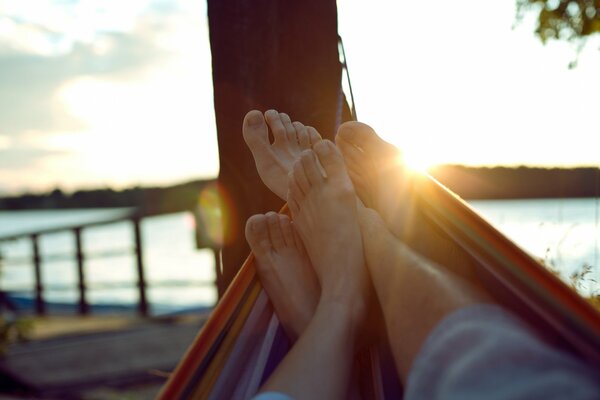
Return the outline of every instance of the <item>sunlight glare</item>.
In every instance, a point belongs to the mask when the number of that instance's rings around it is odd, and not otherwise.
[[[433,167],[439,164],[439,160],[435,160],[435,159],[425,152],[408,152],[403,157],[405,165],[410,169],[417,172],[427,172]]]
[[[406,136],[399,138],[395,136],[387,136],[382,138],[395,146],[401,151],[401,162],[411,170],[423,173],[436,166],[447,162],[447,152],[442,150],[443,146],[432,146],[425,143],[419,135]]]

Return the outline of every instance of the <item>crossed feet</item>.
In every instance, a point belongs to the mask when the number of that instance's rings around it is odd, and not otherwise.
[[[375,209],[390,224],[389,228],[396,234],[401,234],[405,221],[411,213],[406,205],[413,203],[408,199],[401,199],[410,194],[411,177],[406,171],[403,164],[401,154],[397,148],[381,139],[368,125],[358,122],[347,122],[340,126],[336,139],[336,143],[343,156],[347,170],[358,196],[367,207]],[[260,111],[253,110],[245,115],[242,129],[244,139],[252,153],[259,175],[267,187],[281,198],[287,201],[287,192],[290,179],[289,175],[295,162],[304,150],[310,149],[321,140],[320,134],[313,128],[296,121],[292,122],[289,115],[268,109],[263,115]],[[272,143],[269,137],[269,129],[274,139]]]
[[[369,279],[365,266],[360,229],[358,222],[356,196],[341,155],[332,142],[324,140],[314,145],[314,150],[304,150],[292,166],[287,197],[294,220],[292,223],[287,216],[271,213],[251,217],[246,224],[246,237],[256,258],[258,274],[288,336],[293,340],[297,339],[308,324],[319,302],[332,302],[345,306],[351,316],[353,326],[359,328],[367,313]]]
[[[400,155],[396,148],[380,139],[368,125],[355,122],[342,124],[336,138],[337,147],[328,141],[323,141],[317,131],[298,122],[291,122],[288,115],[272,110],[263,113],[253,110],[245,116],[243,126],[243,136],[253,155],[261,180],[277,195],[288,202],[295,222],[290,222],[287,217],[273,213],[250,217],[246,227],[246,236],[257,261],[257,271],[286,332],[293,340],[300,335],[310,320],[320,298],[320,287],[324,287],[323,292],[338,296],[354,292],[353,299],[342,299],[353,303],[356,321],[361,320],[366,312],[368,279],[364,262],[357,207],[361,206],[356,200],[357,194],[366,204],[382,213],[387,221],[399,221],[393,216],[401,211],[398,207],[398,196],[405,192],[405,182]],[[274,137],[272,144],[269,138],[269,129]],[[343,275],[347,280],[332,279]],[[315,272],[321,285],[316,284]]]
[[[300,236],[304,243],[322,289],[320,302],[331,302],[346,306],[352,321],[352,326],[359,327],[366,316],[369,300],[369,279],[365,264],[361,233],[358,221],[356,195],[341,154],[333,143],[327,140],[322,140],[314,145],[312,150],[303,151],[298,160],[294,163],[288,190],[288,203]]]
[[[331,142],[322,141],[317,131],[298,122],[292,122],[288,115],[272,110],[263,113],[253,110],[246,115],[243,125],[243,136],[253,155],[261,180],[277,195],[288,202],[296,221],[288,223],[279,216],[282,231],[298,231],[308,251],[308,255],[300,243],[276,239],[277,232],[263,222],[275,219],[274,215],[252,217],[246,231],[248,241],[257,259],[259,276],[288,334],[293,338],[299,336],[319,301],[320,292],[313,276],[321,270],[316,260],[322,258],[320,247],[311,244],[317,236],[330,248],[347,249],[330,229],[336,226],[343,227],[342,219],[321,217],[329,223],[316,225],[306,215],[319,215],[316,209],[326,209],[330,203],[337,206],[340,193],[323,195],[318,202],[304,200],[315,196],[307,196],[307,188],[322,188],[327,192],[337,192],[322,182],[338,182],[345,197],[359,196],[363,203],[378,213],[373,213],[360,208],[361,220],[364,229],[365,221],[381,218],[393,236],[414,244],[419,252],[431,256],[434,261],[445,264],[460,275],[471,279],[473,274],[468,260],[427,226],[411,219],[415,214],[411,208],[414,204],[413,178],[404,168],[400,153],[395,147],[379,138],[369,126],[358,122],[348,122],[341,126],[336,137],[336,143],[346,167],[344,178],[329,179],[330,172],[337,176],[337,168],[322,170],[330,157],[314,156],[317,149],[326,150],[333,147],[335,158],[329,165],[345,169],[338,162],[341,158]],[[348,188],[350,180],[355,189],[350,196]],[[330,233],[320,236],[314,233],[322,230]],[[369,248],[368,237],[363,236],[364,245]],[[316,208],[304,214],[298,210]],[[336,215],[337,210],[328,210],[329,215]],[[317,159],[316,169],[309,166]],[[307,171],[315,174],[310,180]],[[270,141],[269,130],[275,140]],[[335,265],[344,265],[336,260]],[[426,241],[418,239],[428,237]]]

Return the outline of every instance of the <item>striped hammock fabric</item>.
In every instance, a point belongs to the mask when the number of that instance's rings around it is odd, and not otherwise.
[[[495,229],[459,198],[429,176],[421,176],[416,181],[417,204],[427,219],[448,235],[454,243],[476,260],[481,282],[500,302],[533,324],[539,332],[557,344],[585,359],[592,364],[600,367],[600,315],[593,307],[533,258]],[[253,396],[285,355],[290,345],[257,278],[252,253],[244,263],[239,272],[162,390],[159,399],[247,399]],[[401,398],[401,389],[388,348],[383,344],[358,356],[361,394],[364,398],[381,399]]]

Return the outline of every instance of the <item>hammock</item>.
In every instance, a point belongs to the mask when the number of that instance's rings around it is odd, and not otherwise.
[[[417,204],[428,220],[447,234],[456,245],[461,247],[476,260],[481,282],[499,301],[532,323],[544,337],[600,368],[600,318],[598,312],[586,301],[534,259],[490,225],[459,198],[428,175],[417,179],[416,188]],[[248,399],[255,394],[289,349],[289,343],[256,276],[252,253],[246,261],[161,392],[160,399]],[[358,356],[361,374],[360,388],[364,398],[382,399],[401,398],[401,388],[388,350],[383,343]]]

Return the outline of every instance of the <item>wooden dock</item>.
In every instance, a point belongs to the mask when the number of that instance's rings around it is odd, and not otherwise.
[[[7,386],[2,388],[4,393],[11,392],[38,398],[86,399],[85,393],[99,389],[122,388],[153,383],[156,391],[165,380],[168,373],[173,370],[201,327],[205,316],[196,316],[166,320],[137,321],[126,327],[120,326],[116,329],[108,329],[85,333],[63,333],[56,336],[13,345],[0,360],[0,385]]]

